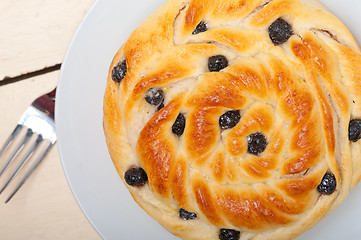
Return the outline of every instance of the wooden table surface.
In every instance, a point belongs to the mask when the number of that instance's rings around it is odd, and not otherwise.
[[[59,69],[65,55],[68,46],[77,27],[92,4],[95,0],[0,0],[0,132],[0,147],[4,143],[16,124],[23,111],[37,97],[53,89],[57,84],[59,73]],[[82,213],[71,192],[65,177],[60,160],[56,143],[45,159],[24,185],[9,203],[4,203],[12,186],[10,185],[0,196],[0,239],[4,240],[33,239],[101,239]]]

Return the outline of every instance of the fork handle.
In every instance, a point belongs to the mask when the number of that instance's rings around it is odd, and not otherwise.
[[[54,118],[55,99],[56,95],[56,88],[55,86],[54,90],[36,99],[32,104],[35,107],[45,112],[48,112],[51,117]]]

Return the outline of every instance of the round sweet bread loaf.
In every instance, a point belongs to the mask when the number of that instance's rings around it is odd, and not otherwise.
[[[116,54],[110,66],[104,100],[104,129],[109,152],[117,171],[137,203],[171,233],[184,239],[292,239],[311,228],[339,205],[361,178],[361,72],[361,55],[360,47],[345,26],[321,4],[313,0],[170,0],[153,14],[134,31]]]

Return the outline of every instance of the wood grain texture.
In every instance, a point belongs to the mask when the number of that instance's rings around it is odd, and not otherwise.
[[[0,0],[0,23],[0,81],[7,77],[14,77],[61,63],[65,55],[66,50],[77,27],[94,0],[79,0],[75,1],[69,0]]]
[[[11,240],[26,239],[30,240],[47,239],[100,239],[99,235],[95,231],[85,217],[76,202],[71,192],[64,175],[59,156],[57,145],[55,145],[44,160],[24,185],[9,203],[5,204],[4,201],[16,183],[16,179],[0,196],[0,239],[5,240]],[[56,86],[59,73],[59,71],[46,74],[0,87],[0,145],[2,145],[15,126],[19,118],[27,106],[38,96],[51,90]],[[4,181],[0,177],[0,185]]]

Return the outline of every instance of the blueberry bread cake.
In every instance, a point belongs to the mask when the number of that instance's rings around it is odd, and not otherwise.
[[[311,228],[339,205],[361,178],[361,72],[361,60],[360,47],[345,26],[321,4],[313,0],[170,0],[139,26],[117,52],[110,66],[104,100],[104,129],[111,158],[121,178],[138,204],[171,233],[183,239],[292,239]]]

